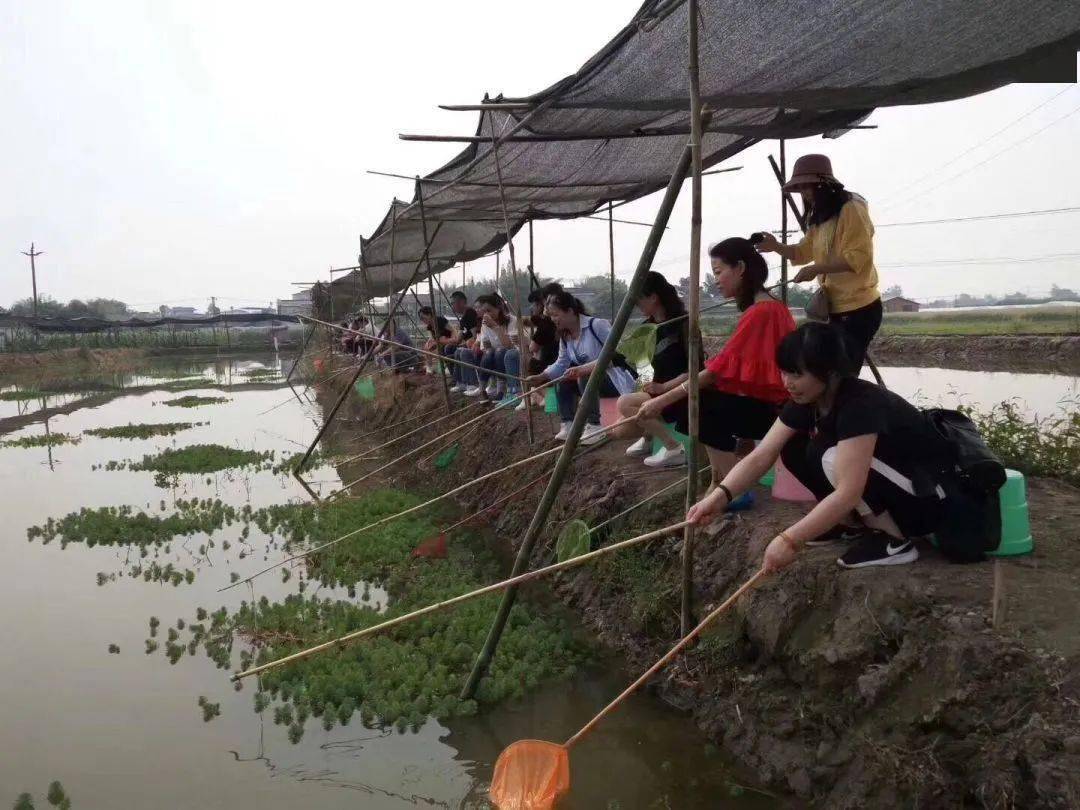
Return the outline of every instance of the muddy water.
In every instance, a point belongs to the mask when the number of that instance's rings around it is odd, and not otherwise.
[[[279,599],[296,588],[297,579],[261,578],[253,594],[244,587],[217,594],[232,572],[247,575],[282,556],[253,528],[250,544],[242,542],[237,524],[214,534],[216,547],[201,555],[202,535],[176,541],[156,561],[195,571],[195,582],[172,587],[122,575],[138,560],[138,552],[119,547],[27,543],[26,529],[84,507],[127,505],[156,512],[176,498],[220,498],[231,505],[257,507],[306,498],[297,484],[286,476],[238,471],[183,477],[176,491],[157,488],[150,473],[90,469],[110,460],[136,459],[168,447],[211,442],[285,454],[302,448],[320,414],[286,389],[227,391],[213,388],[182,393],[229,397],[231,402],[186,410],[161,404],[182,394],[160,390],[125,395],[48,420],[51,432],[75,435],[91,428],[146,422],[209,421],[206,425],[170,437],[131,441],[83,437],[81,443],[45,449],[0,448],[0,497],[4,562],[0,570],[1,644],[5,653],[0,660],[0,804],[9,805],[22,790],[42,797],[50,781],[60,779],[78,808],[374,808],[482,808],[493,762],[505,744],[526,736],[564,740],[630,680],[629,673],[602,666],[479,717],[445,726],[432,719],[415,733],[363,727],[357,714],[349,725],[327,732],[312,718],[299,745],[288,742],[285,728],[252,711],[252,688],[237,692],[208,658],[185,656],[172,667],[162,653],[145,654],[149,616],[161,618],[160,638],[178,617],[193,618],[197,606],[233,608],[251,596]],[[748,779],[733,772],[688,721],[641,695],[574,751],[572,808],[768,808],[781,806],[777,799],[743,788]],[[165,369],[158,367],[120,380],[128,388],[158,381]],[[199,695],[221,704],[221,716],[206,724],[196,703]],[[311,476],[323,490],[341,483],[331,468],[319,468]],[[197,362],[201,373],[224,383],[222,368]],[[44,432],[44,424],[34,424],[3,437],[12,438]],[[99,587],[97,573],[120,575]],[[386,595],[372,588],[368,599],[383,602]],[[119,656],[106,652],[111,643],[121,647]]]
[[[1075,410],[1080,402],[1080,376],[1064,374],[971,371],[951,369],[891,366],[880,369],[885,384],[920,407],[938,406],[955,408],[959,405],[968,405],[985,412],[1005,400],[1015,403],[1019,409],[1030,417],[1044,418],[1059,415],[1064,410]],[[873,380],[871,372],[865,367],[862,374],[863,379]]]

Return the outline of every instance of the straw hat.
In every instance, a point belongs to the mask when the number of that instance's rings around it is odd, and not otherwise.
[[[830,159],[826,155],[818,154],[807,154],[797,159],[794,165],[791,178],[784,184],[783,190],[788,192],[793,191],[801,186],[814,185],[826,181],[838,182],[833,173]]]

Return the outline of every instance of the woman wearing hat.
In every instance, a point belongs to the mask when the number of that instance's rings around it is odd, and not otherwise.
[[[853,357],[861,368],[868,345],[880,327],[883,311],[873,253],[874,228],[865,199],[845,189],[833,174],[830,160],[826,155],[808,154],[796,160],[791,178],[783,187],[785,192],[798,192],[803,198],[807,229],[804,238],[797,244],[783,245],[767,231],[757,248],[763,252],[776,252],[796,265],[805,265],[792,280],[801,283],[817,278],[828,302],[828,320],[841,327],[849,339]]]

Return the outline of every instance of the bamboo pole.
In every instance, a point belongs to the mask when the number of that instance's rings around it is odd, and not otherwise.
[[[333,540],[268,566],[245,579],[240,580],[218,589],[219,593],[251,581],[258,577],[282,566],[320,552],[361,533],[386,524],[394,520],[414,513],[442,500],[474,487],[478,484],[509,471],[562,451],[564,447],[555,447],[530,456],[478,477],[422,503],[349,532]],[[631,421],[636,417],[629,417],[602,429],[606,432]]]
[[[440,346],[437,341],[438,335],[438,311],[435,298],[433,276],[430,261],[430,251],[425,251],[425,259],[428,278],[430,305],[432,312],[432,333],[436,340],[436,346]],[[439,363],[437,367],[442,384],[447,413],[451,413],[452,409],[449,390],[449,383],[446,377],[446,366],[443,361],[444,356],[440,348],[439,357]],[[420,211],[423,237],[426,244],[428,243],[426,214],[424,208],[423,193],[419,176],[416,176],[416,193]]]
[[[374,354],[376,343],[372,342],[362,361],[358,366],[354,376],[342,391],[338,399],[332,407],[323,424],[312,441],[296,469],[294,474],[297,478],[306,466],[316,446],[326,431],[350,392],[354,384]],[[385,334],[387,325],[396,312],[405,296],[405,289],[399,295],[380,331],[380,336]],[[431,242],[426,242],[425,248],[420,260],[416,263],[409,284],[415,281],[422,265],[430,250]],[[433,241],[443,223],[437,223],[432,236]],[[312,321],[327,324],[311,318]]]
[[[610,290],[610,317],[614,320],[615,312],[615,264],[614,241],[614,231],[613,208],[610,200],[608,203],[608,230],[609,252]]]
[[[589,407],[597,400],[601,381],[605,376],[634,306],[646,275],[651,267],[659,244],[692,159],[687,145],[675,166],[652,228],[644,246],[626,295],[612,324],[611,332],[594,366],[554,472],[520,545],[513,567],[513,575],[521,574],[527,566],[534,547],[545,525],[552,506],[566,476],[585,424]],[[516,597],[516,589],[512,586],[506,590],[486,640],[461,694],[464,699],[471,698],[492,660]]]
[[[305,336],[298,354],[285,378],[287,383],[291,378],[301,359],[305,354],[306,349],[311,338],[315,334],[316,328],[314,325],[309,333],[301,321],[300,323],[305,332]]]
[[[528,572],[425,607],[301,651],[233,675],[230,680],[234,681],[301,660],[328,649],[341,648],[351,642],[482,596],[593,561],[599,557],[673,533],[686,524],[679,523],[574,557],[568,560]]]
[[[698,338],[700,326],[700,277],[702,210],[701,108],[698,58],[698,39],[699,7],[698,0],[688,0],[688,65],[690,100],[691,136],[690,140],[692,193],[688,321],[689,363],[688,386],[688,424],[689,444],[687,456],[686,504],[688,510],[697,500],[700,403],[700,387],[698,375],[701,347]],[[680,617],[681,635],[686,636],[693,628],[693,549],[695,541],[695,526],[687,524],[684,531],[681,559],[681,598]]]
[[[492,130],[492,148],[498,183],[504,223],[504,230],[507,241],[511,270],[514,305],[517,310],[517,337],[519,356],[519,374],[518,383],[521,391],[525,394],[527,436],[530,447],[534,442],[533,410],[532,399],[525,383],[525,371],[527,364],[527,337],[523,316],[524,312],[521,299],[515,249],[511,232],[507,210],[505,192],[502,183],[502,174],[498,143],[494,136],[494,122],[489,114],[489,125]]]
[[[787,200],[783,191],[783,184],[787,182],[786,161],[786,141],[782,137],[779,141],[781,193],[781,243],[786,248],[788,241],[788,209]],[[781,282],[783,286],[781,292],[782,302],[786,307],[788,303],[788,288],[787,284],[789,271],[789,263],[786,255],[782,250],[781,255]]]

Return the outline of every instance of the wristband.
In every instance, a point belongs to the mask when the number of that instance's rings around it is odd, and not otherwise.
[[[734,499],[733,495],[731,491],[724,483],[719,483],[716,485],[716,489],[724,493],[727,500],[727,504],[725,505],[730,505]]]

